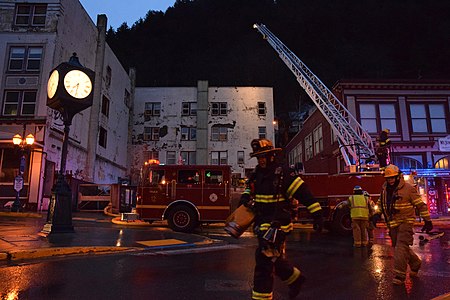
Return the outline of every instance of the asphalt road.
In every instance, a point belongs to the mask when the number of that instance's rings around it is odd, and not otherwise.
[[[6,299],[188,299],[213,299],[217,300],[240,299],[250,299],[254,261],[255,240],[249,233],[237,241],[223,234],[220,227],[211,226],[199,232],[212,238],[221,238],[229,242],[208,247],[155,251],[151,250],[122,254],[47,259],[18,263],[0,268],[0,299]],[[366,248],[353,248],[351,237],[334,236],[327,233],[318,234],[309,229],[298,229],[289,237],[288,254],[292,262],[299,266],[307,279],[304,285],[299,299],[431,299],[450,292],[450,230],[446,227],[444,237],[420,246],[417,239],[413,247],[423,260],[423,266],[419,278],[413,280],[408,277],[405,286],[398,287],[392,285],[392,252],[385,228],[378,228],[376,232],[376,243],[371,250]],[[287,299],[287,288],[277,279],[275,283],[274,299],[278,300]]]

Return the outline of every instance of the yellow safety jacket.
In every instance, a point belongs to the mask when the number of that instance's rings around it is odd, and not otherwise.
[[[356,194],[358,195],[353,195],[348,198],[348,202],[351,210],[351,218],[354,219],[368,220],[369,218],[369,213],[368,200],[365,196],[361,194]]]

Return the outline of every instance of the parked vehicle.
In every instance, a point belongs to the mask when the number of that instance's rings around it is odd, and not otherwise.
[[[231,214],[231,197],[230,193],[231,177],[231,167],[214,165],[160,165],[156,161],[145,164],[142,169],[140,182],[137,189],[137,198],[136,211],[144,221],[167,220],[169,227],[175,231],[186,232],[192,232],[200,223],[215,222],[222,222]]]

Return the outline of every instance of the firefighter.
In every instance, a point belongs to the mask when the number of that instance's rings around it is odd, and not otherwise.
[[[258,162],[252,177],[254,192],[252,201],[248,191],[243,193],[241,201],[244,203],[250,201],[254,202],[253,208],[255,213],[254,231],[258,239],[258,245],[255,255],[254,284],[252,294],[252,299],[272,299],[273,293],[273,274],[277,275],[289,288],[289,298],[294,299],[298,295],[304,278],[299,269],[295,267],[287,260],[285,250],[285,237],[293,228],[291,217],[291,200],[296,199],[305,205],[314,217],[316,229],[320,231],[323,226],[321,205],[315,200],[309,189],[300,177],[296,175],[286,166],[280,165],[276,160],[276,156],[282,149],[274,147],[271,141],[266,139],[256,139],[251,142],[252,152],[249,156],[257,158]]]
[[[368,246],[368,241],[367,232],[369,225],[369,215],[370,213],[368,199],[363,193],[361,186],[355,186],[353,190],[353,195],[350,196],[347,201],[350,207],[350,213],[352,221],[353,236],[354,242],[354,247]]]
[[[390,160],[390,151],[391,141],[389,137],[390,131],[389,129],[384,129],[379,133],[378,142],[378,146],[376,150],[376,155],[378,159],[381,168],[384,168],[389,164]]]
[[[374,229],[376,228],[376,224],[378,219],[378,215],[374,212],[376,212],[376,207],[375,202],[371,200],[370,195],[367,191],[364,191],[363,194],[366,198],[368,202],[369,206],[369,222],[367,230],[368,238],[368,246],[371,247],[374,243]]]
[[[393,285],[403,285],[406,277],[407,266],[409,265],[410,269],[409,277],[416,277],[421,266],[421,259],[414,253],[410,247],[413,243],[413,226],[416,219],[415,214],[415,209],[418,210],[425,223],[421,231],[430,232],[433,227],[428,209],[417,190],[414,186],[404,180],[402,174],[397,166],[390,164],[384,169],[384,176],[386,180],[382,187],[380,197],[377,202],[378,207],[383,215],[388,228],[394,250],[394,274]]]

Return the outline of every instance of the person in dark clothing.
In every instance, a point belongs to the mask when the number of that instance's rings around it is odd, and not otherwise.
[[[291,215],[292,202],[299,201],[306,206],[313,215],[315,222],[315,228],[320,231],[323,227],[322,212],[321,206],[314,198],[308,187],[299,176],[295,175],[289,167],[277,163],[276,154],[280,152],[281,148],[274,148],[270,140],[264,139],[256,139],[251,142],[252,152],[249,156],[258,158],[258,163],[252,176],[253,191],[246,190],[241,198],[242,203],[252,202],[255,214],[254,225],[254,231],[258,239],[258,245],[255,254],[254,284],[252,294],[252,299],[273,299],[273,274],[277,275],[289,288],[289,298],[294,300],[299,293],[304,278],[299,269],[295,267],[287,260],[285,250],[285,240],[288,233],[293,230]]]

